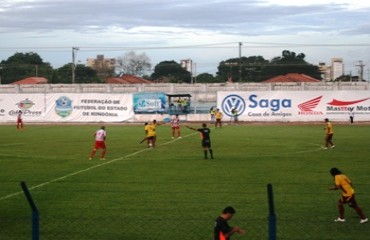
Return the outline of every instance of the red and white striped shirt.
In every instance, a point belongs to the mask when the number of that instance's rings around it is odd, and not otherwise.
[[[171,121],[171,126],[174,127],[179,127],[180,123],[180,119],[178,117],[174,117]]]
[[[98,141],[105,141],[106,133],[106,131],[102,129],[101,129],[97,131],[96,130],[95,136],[95,140]]]

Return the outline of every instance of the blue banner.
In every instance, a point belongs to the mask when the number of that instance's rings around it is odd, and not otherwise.
[[[139,93],[133,94],[133,100],[134,112],[137,113],[147,113],[160,112],[164,112],[166,109],[166,95],[163,93],[158,92],[156,93]]]

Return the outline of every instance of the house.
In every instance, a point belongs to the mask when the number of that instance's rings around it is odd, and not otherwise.
[[[148,83],[152,83],[151,81],[141,78],[131,75],[126,74],[119,77],[113,77],[106,79],[106,81],[105,82],[109,84],[133,84]]]
[[[30,77],[23,79],[9,84],[46,84],[48,83],[48,79],[47,79],[43,77]]]
[[[261,82],[266,83],[284,82],[321,82],[320,80],[316,79],[304,74],[294,73],[289,73],[285,75],[280,75]]]

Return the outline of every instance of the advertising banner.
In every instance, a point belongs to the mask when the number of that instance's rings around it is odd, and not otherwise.
[[[0,122],[16,121],[16,117],[19,110],[23,111],[23,120],[31,122],[120,122],[129,120],[134,116],[132,100],[132,94],[75,94],[60,94],[0,94]]]
[[[232,92],[226,92],[222,91],[217,93],[217,105],[227,118],[232,116],[231,110],[236,108],[240,121],[278,121],[282,122],[297,121],[321,121],[325,118],[336,121],[348,121],[350,112],[353,112],[356,121],[370,121],[370,91],[264,91],[248,92],[244,91]]]
[[[133,117],[132,104],[132,94],[47,94],[47,113],[46,118],[54,122],[119,122],[126,121]]]
[[[163,93],[154,92],[156,93],[137,93],[133,95],[134,112],[137,113],[151,113],[156,112],[160,113],[165,111],[166,109],[166,95]]]
[[[45,104],[45,94],[0,94],[0,122],[7,122],[11,121],[16,122],[18,113],[20,111],[22,111],[23,119],[27,119],[34,122],[43,121],[46,113]]]

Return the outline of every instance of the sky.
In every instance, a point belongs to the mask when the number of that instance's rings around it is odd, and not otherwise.
[[[161,61],[175,61],[179,63],[183,59],[193,59],[193,74],[209,73],[215,74],[220,62],[231,58],[261,56],[268,60],[281,56],[282,51],[287,50],[297,53],[305,53],[306,61],[312,64],[323,62],[330,64],[332,58],[342,58],[345,65],[345,74],[358,75],[360,62],[365,65],[365,79],[369,79],[370,70],[370,1],[360,0],[191,0],[184,1],[170,0],[112,0],[108,1],[94,0],[0,0],[0,60],[6,60],[17,52],[33,52],[39,54],[44,62],[49,62],[55,69],[72,62],[72,48],[79,48],[75,51],[76,63],[86,64],[87,58],[94,58],[101,53],[107,58],[118,58],[130,51],[140,54],[144,53],[148,56],[153,67]]]

